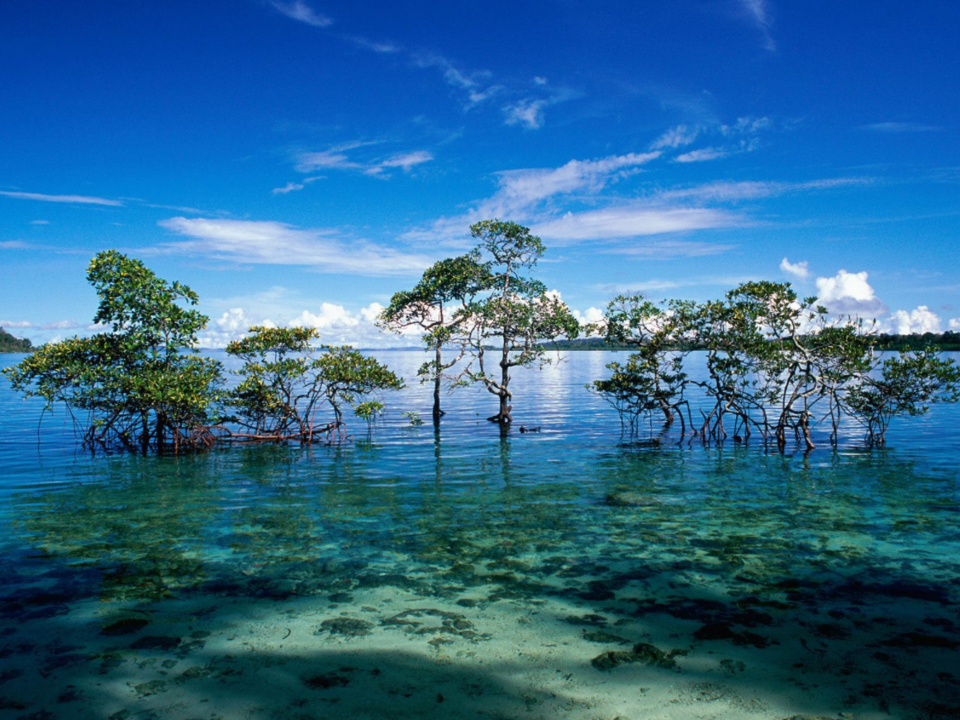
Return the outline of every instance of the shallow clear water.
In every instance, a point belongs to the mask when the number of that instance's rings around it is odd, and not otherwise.
[[[556,717],[787,717],[801,713],[834,717],[953,717],[960,712],[960,508],[958,408],[951,405],[894,426],[886,452],[863,451],[852,428],[840,450],[770,454],[761,447],[635,446],[623,440],[616,414],[582,387],[603,374],[611,353],[574,353],[559,367],[516,373],[515,428],[504,438],[483,418],[495,411],[494,397],[469,390],[446,397],[447,415],[439,435],[429,426],[429,389],[416,385],[388,399],[389,413],[371,435],[357,419],[351,442],[331,447],[237,447],[179,459],[79,453],[62,411],[46,418],[38,439],[39,404],[21,400],[0,383],[0,712],[15,717]],[[415,352],[384,352],[380,358],[411,379],[423,356]],[[412,428],[400,412],[419,411],[428,424]],[[540,433],[518,433],[519,425],[542,427]]]

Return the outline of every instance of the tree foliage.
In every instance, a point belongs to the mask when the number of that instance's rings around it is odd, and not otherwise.
[[[110,327],[110,331],[41,346],[29,357],[6,372],[15,390],[45,398],[50,408],[57,401],[65,404],[80,429],[84,445],[90,448],[122,446],[142,450],[175,451],[212,445],[214,439],[208,428],[217,420],[217,409],[223,392],[220,363],[196,353],[197,334],[205,325],[208,318],[192,308],[197,302],[197,296],[189,287],[160,279],[141,262],[112,250],[98,253],[88,266],[87,278],[101,299],[93,322]]]
[[[421,365],[418,374],[423,382],[430,381],[434,383],[433,402],[433,422],[438,425],[443,414],[440,405],[441,388],[445,373],[463,358],[463,346],[458,347],[452,358],[443,359],[443,348],[450,344],[460,325],[466,321],[465,307],[489,282],[489,264],[481,263],[479,250],[461,256],[440,260],[425,271],[421,279],[411,290],[398,292],[393,295],[389,306],[382,311],[378,319],[379,326],[399,333],[408,328],[415,327],[423,331],[422,340],[428,350],[434,353],[433,359]]]
[[[229,344],[226,351],[244,362],[235,373],[242,379],[226,400],[234,413],[231,419],[243,428],[243,432],[230,432],[229,436],[237,439],[312,442],[331,438],[335,434],[342,435],[344,428],[343,412],[346,405],[352,406],[358,416],[370,423],[384,410],[378,396],[385,390],[399,390],[403,381],[382,364],[350,347],[321,347],[318,355],[310,343],[320,335],[315,329],[252,327],[247,337]],[[325,409],[332,417],[319,416]]]
[[[532,270],[545,251],[542,241],[525,227],[511,222],[487,220],[471,225],[472,236],[479,241],[477,251],[488,258],[484,290],[457,312],[456,339],[471,355],[471,361],[460,375],[465,381],[478,382],[499,399],[499,410],[490,420],[505,425],[511,422],[511,368],[541,366],[549,362],[544,344],[560,337],[575,338],[579,332],[579,324],[566,305],[541,282],[523,274]],[[487,354],[496,355],[492,361]]]
[[[673,300],[659,306],[639,296],[617,298],[609,304],[602,327],[607,341],[638,346],[626,364],[610,363],[611,377],[591,383],[591,389],[610,401],[635,430],[640,417],[655,411],[663,412],[666,426],[676,417],[681,419],[681,436],[689,429],[705,441],[719,441],[731,435],[738,441],[747,441],[753,433],[783,449],[791,436],[813,449],[812,426],[828,423],[830,441],[836,444],[842,417],[856,418],[866,428],[868,445],[883,445],[889,424],[893,417],[923,413],[931,403],[957,401],[960,375],[952,360],[939,358],[934,350],[901,353],[897,358],[883,360],[874,350],[872,327],[855,318],[832,319],[815,297],[800,299],[788,283],[747,282],[728,292],[723,299],[697,303]],[[683,365],[692,347],[705,352],[706,376],[689,378]],[[687,400],[689,388],[697,388],[707,401],[695,423]]]

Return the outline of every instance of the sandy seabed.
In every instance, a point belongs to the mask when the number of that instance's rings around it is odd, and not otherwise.
[[[521,576],[502,572],[489,585],[473,584],[445,598],[423,593],[392,574],[349,592],[319,593],[309,579],[272,580],[255,596],[195,591],[156,601],[107,600],[58,603],[56,584],[27,578],[6,601],[0,640],[0,718],[200,719],[417,718],[568,718],[572,720],[715,718],[825,718],[863,720],[956,716],[958,658],[952,606],[919,590],[864,589],[875,594],[820,607],[796,604],[790,598],[805,589],[789,584],[763,596],[728,597],[728,586],[701,574],[656,576],[619,584],[615,593],[594,584],[588,600],[560,571],[553,595],[533,597],[523,592]],[[929,630],[909,633],[908,626]]]

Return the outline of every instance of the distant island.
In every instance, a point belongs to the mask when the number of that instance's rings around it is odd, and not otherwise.
[[[27,339],[18,338],[7,332],[4,328],[0,327],[0,353],[24,353],[33,351],[31,340]]]
[[[904,335],[883,333],[874,336],[874,346],[876,350],[887,351],[898,351],[919,350],[933,345],[942,351],[960,351],[960,333],[952,330],[942,333],[929,333]],[[601,337],[590,337],[571,340],[561,340],[548,344],[547,347],[570,351],[635,351],[637,346],[633,344],[610,342]],[[700,349],[692,345],[682,349]]]

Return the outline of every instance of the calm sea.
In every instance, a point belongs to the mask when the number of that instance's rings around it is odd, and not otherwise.
[[[22,400],[0,379],[0,716],[21,717],[583,717],[785,717],[802,712],[832,717],[951,717],[960,712],[960,432],[960,407],[939,406],[923,417],[895,421],[885,451],[865,451],[859,431],[849,427],[838,450],[768,452],[762,446],[638,445],[628,442],[612,409],[583,388],[623,353],[571,353],[559,366],[515,372],[514,427],[505,438],[484,418],[497,410],[494,396],[469,388],[444,397],[446,416],[439,434],[430,425],[430,388],[416,384],[419,352],[381,352],[377,356],[407,378],[410,388],[385,398],[389,411],[371,433],[359,418],[350,422],[351,441],[337,445],[232,447],[184,458],[89,455],[80,450],[62,407],[41,419],[41,403]],[[403,412],[418,412],[425,425],[412,426]]]

